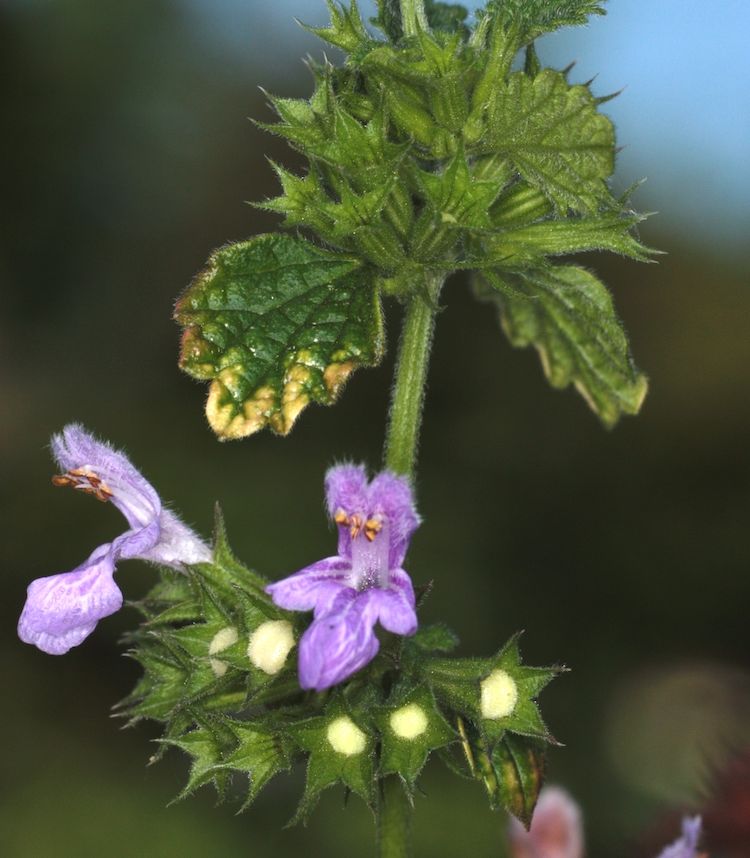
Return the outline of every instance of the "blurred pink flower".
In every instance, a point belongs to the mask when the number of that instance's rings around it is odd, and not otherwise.
[[[511,818],[509,834],[512,858],[582,858],[584,851],[584,844],[582,818],[579,807],[565,791],[557,787],[545,787],[541,793],[534,813],[530,830],[526,831],[518,820]]]

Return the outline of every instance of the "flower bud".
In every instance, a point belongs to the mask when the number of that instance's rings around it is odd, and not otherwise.
[[[344,756],[354,756],[363,752],[366,746],[366,735],[354,723],[348,716],[342,716],[332,721],[327,730],[327,739],[333,749]]]
[[[407,740],[412,740],[423,734],[426,730],[428,725],[427,717],[423,709],[415,703],[411,703],[397,710],[391,714],[389,721],[390,726],[393,731],[399,738]]]
[[[518,689],[515,681],[505,670],[497,669],[481,682],[481,713],[484,718],[494,720],[506,717],[512,713],[518,700]]]
[[[250,636],[247,651],[248,658],[254,666],[269,675],[275,675],[283,668],[289,653],[295,644],[292,626],[287,620],[273,620],[262,623]]]

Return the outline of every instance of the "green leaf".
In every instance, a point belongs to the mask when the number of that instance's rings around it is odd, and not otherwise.
[[[513,345],[519,347],[533,345],[539,352],[545,373],[553,387],[563,388],[572,383],[605,425],[612,427],[623,414],[636,414],[640,409],[648,387],[647,378],[636,369],[631,359],[626,334],[616,315],[608,289],[592,274],[582,268],[567,266],[545,268],[527,272],[484,272],[483,276],[495,291],[493,297],[500,308],[503,327]]]
[[[606,184],[614,169],[615,141],[612,122],[597,110],[596,101],[587,87],[581,85],[569,86],[563,73],[545,69],[531,79],[523,72],[512,73],[504,85],[496,86],[488,105],[487,116],[492,152],[506,154],[526,181],[542,190],[562,213],[569,209],[579,212],[594,212],[602,206],[612,206],[614,202]]]
[[[175,318],[185,328],[179,365],[194,378],[211,381],[206,411],[210,425],[222,439],[242,438],[266,426],[281,434],[287,434],[302,410],[310,401],[331,404],[351,372],[360,365],[372,366],[380,361],[383,349],[382,313],[373,278],[357,261],[320,248],[300,238],[279,234],[263,235],[217,250],[177,304]]]
[[[545,760],[544,745],[538,741],[508,734],[492,751],[491,759],[497,780],[499,801],[502,806],[521,821],[526,828],[530,826],[533,813],[544,780]]]
[[[589,16],[606,14],[601,0],[490,0],[486,12],[506,27],[513,27],[519,34],[519,45],[524,44],[536,38],[543,33],[552,31],[565,26],[585,25]]]
[[[488,265],[508,260],[515,268],[529,261],[539,261],[542,256],[564,255],[597,250],[614,252],[641,261],[649,261],[653,251],[641,244],[632,233],[633,228],[645,217],[641,215],[607,212],[591,217],[573,218],[543,221],[497,233],[485,239]]]

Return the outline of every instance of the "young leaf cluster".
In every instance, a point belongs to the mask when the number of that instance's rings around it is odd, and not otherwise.
[[[375,808],[381,778],[397,775],[411,800],[426,760],[434,753],[452,769],[484,784],[492,807],[505,807],[527,823],[541,784],[544,745],[552,740],[534,700],[559,669],[530,668],[521,662],[515,637],[495,656],[485,659],[454,659],[447,656],[457,643],[455,636],[443,626],[422,627],[412,639],[389,635],[375,661],[347,682],[323,694],[301,691],[296,676],[296,643],[304,629],[304,618],[276,608],[264,592],[265,580],[241,564],[230,551],[219,516],[212,562],[193,566],[186,575],[163,569],[159,582],[138,606],[145,621],[129,639],[131,656],[141,664],[145,673],[131,695],[119,705],[119,713],[133,723],[146,718],[162,723],[164,730],[155,759],[169,748],[180,748],[190,759],[189,777],[179,799],[210,783],[221,799],[241,793],[244,810],[275,775],[301,763],[306,768],[306,786],[294,820],[305,820],[325,788],[339,784]],[[278,637],[264,657],[258,640],[283,628],[289,642],[278,659]],[[501,695],[501,711],[487,694],[499,675],[511,699]]]
[[[566,72],[541,67],[532,42],[538,35],[603,12],[594,0],[492,0],[469,27],[463,6],[429,1],[414,34],[406,35],[398,0],[382,0],[377,21],[385,40],[365,25],[355,0],[339,5],[329,0],[330,25],[312,31],[346,55],[343,65],[311,64],[315,87],[310,99],[268,97],[279,121],[262,127],[286,140],[308,163],[300,174],[275,163],[282,194],[259,205],[282,216],[284,225],[312,238],[264,236],[219,250],[179,303],[176,317],[185,328],[181,366],[196,378],[212,381],[207,410],[211,425],[222,438],[239,438],[266,426],[285,434],[307,402],[330,403],[353,368],[378,362],[382,353],[381,296],[409,300],[424,294],[426,278],[444,278],[459,270],[473,271],[482,292],[496,303],[512,343],[535,346],[554,386],[574,385],[607,426],[640,409],[647,382],[631,362],[625,334],[602,284],[582,268],[558,265],[557,256],[606,250],[644,261],[652,252],[640,243],[635,229],[643,217],[632,210],[627,196],[617,200],[609,189],[616,151],[614,129],[588,84],[571,84]],[[515,66],[518,53],[526,53],[522,69]]]

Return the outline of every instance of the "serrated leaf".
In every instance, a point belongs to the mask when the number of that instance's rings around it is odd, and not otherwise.
[[[178,302],[175,316],[184,329],[180,366],[193,377],[211,381],[206,411],[211,428],[223,439],[242,438],[266,426],[283,435],[289,432],[299,413],[312,401],[330,405],[354,368],[377,364],[382,356],[383,338],[381,307],[372,276],[354,260],[322,249],[302,239],[280,234],[263,235],[218,250]]]
[[[559,211],[594,212],[603,206],[612,206],[614,201],[606,184],[614,169],[615,141],[613,123],[597,110],[596,101],[587,87],[582,85],[570,86],[562,73],[546,69],[531,78],[523,72],[512,73],[504,84],[496,87],[487,110],[489,134],[494,152],[505,154],[527,182],[543,190]]]
[[[493,750],[491,758],[497,779],[499,800],[503,807],[520,820],[527,829],[530,825],[534,809],[544,780],[545,758],[544,746],[537,741],[508,734]]]
[[[487,13],[507,28],[513,28],[518,34],[518,42],[519,46],[533,40],[543,33],[550,32],[562,27],[585,24],[590,15],[605,15],[601,0],[490,0],[486,8]]]
[[[563,388],[572,383],[605,425],[612,427],[623,414],[637,414],[647,391],[647,378],[633,365],[625,332],[617,316],[608,290],[593,274],[579,267],[552,267],[521,273],[485,272],[484,277],[494,290],[493,298],[499,305],[503,327],[513,346],[524,347],[532,344],[539,352],[545,373],[553,387]]]

